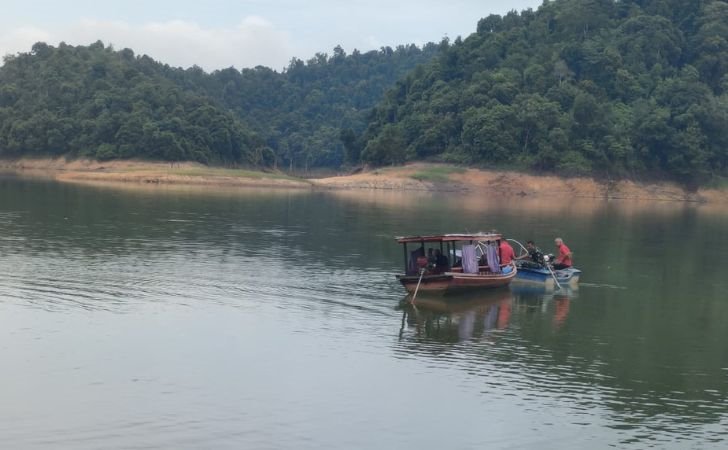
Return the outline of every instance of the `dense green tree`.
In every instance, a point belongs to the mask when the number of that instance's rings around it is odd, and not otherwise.
[[[362,153],[362,159],[366,162],[377,165],[398,164],[404,162],[404,154],[405,142],[402,131],[397,125],[386,125],[382,131],[377,137],[369,141]]]
[[[726,92],[724,82],[728,73],[728,2],[720,1],[713,1],[706,4],[699,15],[697,21],[699,28],[692,39],[693,47],[691,51],[695,66],[699,69],[703,78],[709,86],[720,92]]]
[[[87,46],[74,47],[62,43],[57,47],[37,42],[29,53],[6,57],[5,64],[0,71],[0,154],[5,156],[36,155],[89,157],[101,160],[132,157],[228,163],[252,163],[250,150],[243,143],[254,138],[253,134],[245,129],[234,116],[211,100],[191,91],[183,90],[166,76],[168,68],[145,57],[136,58],[131,50],[116,51],[100,42]],[[226,135],[226,146],[204,137],[213,123],[217,132]]]
[[[441,43],[442,53],[406,78],[406,90],[399,83],[387,93],[373,113],[363,140],[378,143],[385,130],[399,129],[405,141],[407,159],[436,159],[474,164],[505,164],[569,174],[672,177],[692,185],[707,182],[713,174],[727,175],[726,91],[728,80],[728,3],[724,0],[546,0],[536,11],[511,12],[505,17],[492,15],[478,21],[477,32],[461,41]],[[378,145],[379,154],[365,162],[391,161],[382,153],[387,147]]]
[[[385,91],[418,65],[431,59],[438,51],[438,46],[429,43],[421,49],[413,45],[399,46],[395,48],[386,47],[365,53],[354,50],[349,56],[341,46],[335,46],[332,57],[320,52],[306,62],[295,57],[281,74],[263,66],[239,71],[229,68],[206,75],[197,68],[173,71],[170,76],[178,85],[193,89],[216,100],[220,104],[232,111],[257,134],[274,153],[279,164],[291,170],[308,168],[313,166],[338,167],[342,164],[354,165],[360,163],[360,155],[364,146],[359,137],[366,126],[368,112],[381,98]],[[354,135],[345,144],[341,130],[349,130]]]
[[[238,70],[230,68],[207,74],[198,67],[182,70],[158,63],[146,56],[135,56],[131,49],[116,51],[100,42],[84,47],[74,47],[62,43],[56,48],[39,41],[29,53],[9,56],[0,73],[0,155],[66,155],[104,159],[137,157],[225,164],[279,164],[292,170],[314,167],[338,167],[343,163],[358,164],[363,144],[358,137],[366,125],[367,112],[378,102],[384,91],[419,63],[426,61],[438,51],[434,43],[421,48],[411,45],[363,53],[356,51],[349,55],[338,45],[331,56],[319,52],[306,63],[294,58],[286,71],[279,73],[266,67]],[[350,129],[349,154],[346,161],[341,129]]]

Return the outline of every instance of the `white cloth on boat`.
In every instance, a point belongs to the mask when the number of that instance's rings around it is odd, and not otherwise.
[[[474,245],[463,245],[462,250],[462,261],[463,273],[479,273],[478,263],[478,259],[476,255],[476,250]]]
[[[489,268],[492,273],[501,273],[500,266],[498,256],[498,247],[494,244],[486,244],[486,253],[487,261]]]

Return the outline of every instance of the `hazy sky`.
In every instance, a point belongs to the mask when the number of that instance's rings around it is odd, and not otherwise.
[[[119,49],[127,47],[170,65],[186,67],[196,64],[208,71],[232,66],[239,68],[265,65],[280,71],[294,56],[306,60],[318,52],[331,53],[335,45],[341,45],[348,54],[355,48],[364,51],[410,43],[421,44],[447,36],[453,39],[459,35],[465,37],[474,32],[479,19],[493,13],[503,14],[511,10],[536,9],[543,0],[351,0],[347,1],[319,0],[298,1],[290,0],[129,0],[121,2],[98,0],[1,0],[0,5],[0,55],[28,52],[34,42],[43,41],[55,46],[62,41],[72,45],[87,45],[99,39]]]

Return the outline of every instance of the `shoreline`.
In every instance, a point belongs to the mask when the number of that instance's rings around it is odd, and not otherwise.
[[[278,173],[255,172],[251,170],[208,167],[198,163],[183,162],[177,163],[131,160],[102,162],[89,160],[41,159],[22,158],[14,160],[0,160],[0,170],[22,176],[51,179],[61,182],[87,183],[94,184],[130,183],[156,185],[217,186],[240,187],[257,187],[310,188],[312,184],[305,180]]]
[[[132,160],[99,162],[90,160],[38,159],[21,158],[17,159],[0,159],[0,170],[21,176],[51,179],[61,182],[90,183],[131,183],[155,185],[217,186],[235,188],[241,187],[340,190],[380,190],[465,193],[470,194],[480,193],[505,197],[534,198],[586,198],[610,200],[645,200],[721,204],[728,204],[728,189],[700,189],[696,192],[689,192],[677,184],[669,182],[651,183],[640,183],[624,180],[609,182],[598,181],[591,178],[566,178],[549,175],[533,175],[516,172],[465,168],[444,164],[414,163],[403,166],[382,168],[350,175],[306,179],[292,177],[280,172],[268,172],[205,166],[201,164],[188,162],[174,163]]]

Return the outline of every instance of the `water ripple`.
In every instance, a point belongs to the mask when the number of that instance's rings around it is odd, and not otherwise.
[[[320,194],[189,197],[108,193],[44,185],[35,198],[22,189],[5,194],[0,213],[0,354],[3,358],[0,444],[2,448],[428,448],[706,448],[724,445],[728,436],[728,360],[721,344],[726,316],[723,273],[718,270],[702,292],[662,273],[656,265],[641,264],[640,274],[596,269],[595,259],[580,290],[508,289],[450,302],[418,297],[417,309],[398,305],[405,294],[394,278],[401,255],[391,235],[480,225],[483,215],[439,199],[403,204],[363,205]],[[489,210],[495,219],[520,233],[551,234],[565,222],[547,217],[523,225],[523,211],[507,213],[501,207]],[[715,236],[722,228],[708,224],[709,232],[692,233],[690,237]],[[586,222],[580,216],[572,218],[580,228]],[[588,268],[590,254],[579,255]]]

